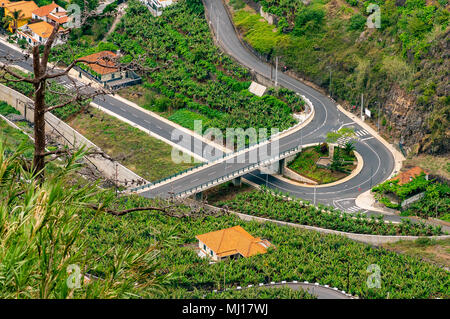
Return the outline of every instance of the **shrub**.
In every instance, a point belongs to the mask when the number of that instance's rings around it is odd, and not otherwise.
[[[361,31],[363,30],[366,23],[366,19],[363,15],[359,14],[355,14],[357,15],[353,15],[350,19],[350,22],[349,29],[355,31]]]
[[[321,9],[317,9],[309,7],[306,7],[300,11],[295,20],[295,26],[292,32],[296,35],[302,35],[308,32],[312,32],[320,30],[322,25],[323,19],[326,13]]]
[[[329,147],[327,143],[325,142],[323,142],[320,146],[320,153],[323,154],[328,154],[329,150]]]

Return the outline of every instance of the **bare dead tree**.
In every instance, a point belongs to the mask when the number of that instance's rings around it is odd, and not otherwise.
[[[169,65],[172,61],[169,61],[164,65],[153,68],[149,68],[145,66],[146,55],[134,56],[132,61],[128,63],[120,63],[120,57],[106,56],[97,59],[97,61],[87,60],[81,58],[75,59],[63,68],[59,68],[62,61],[56,61],[53,65],[49,64],[49,60],[51,53],[51,49],[57,38],[60,30],[59,24],[56,23],[42,50],[38,46],[34,46],[31,51],[31,55],[26,52],[23,57],[17,58],[8,55],[4,56],[0,56],[0,79],[9,82],[23,82],[32,84],[34,88],[33,103],[32,107],[34,114],[34,136],[35,142],[33,164],[33,168],[40,179],[44,179],[45,158],[49,155],[57,155],[58,151],[54,154],[50,154],[46,151],[45,120],[45,113],[53,111],[71,104],[77,104],[81,106],[80,112],[87,112],[88,104],[83,103],[96,97],[108,94],[114,94],[113,90],[107,90],[104,88],[95,88],[89,84],[78,86],[74,79],[68,76],[69,72],[80,63],[90,66],[96,64],[104,68],[109,68],[121,71],[132,70],[142,74],[156,71]],[[66,75],[68,80],[72,82],[75,92],[71,92],[56,90],[48,85],[48,81],[55,80]],[[113,16],[116,12],[100,13],[87,10],[87,3],[85,0],[85,9],[81,16],[80,26],[84,25],[90,21],[95,17]],[[20,73],[12,66],[18,62],[26,61],[31,57],[33,61],[33,71],[31,76],[25,76]],[[46,93],[60,95],[62,102],[55,105],[46,105],[45,98]],[[71,47],[68,46],[70,51],[74,54]],[[66,153],[65,149],[59,153]]]
[[[48,64],[52,46],[57,36],[59,28],[57,23],[43,48],[42,56],[39,45],[32,48],[33,66],[33,72],[32,76],[27,76],[19,74],[12,66],[17,59],[7,57],[3,57],[4,62],[0,67],[3,79],[9,82],[23,82],[32,84],[34,89],[33,101],[34,115],[34,136],[35,142],[33,164],[33,168],[42,181],[44,177],[45,157],[48,155],[46,151],[45,124],[45,113],[64,107],[72,103],[76,103],[80,104],[85,101],[101,95],[110,93],[104,89],[96,89],[86,90],[91,85],[86,85],[86,87],[76,87],[76,92],[59,104],[53,105],[46,105],[45,98],[45,94],[48,89],[47,85],[49,80],[68,75],[69,71],[78,63],[88,63],[89,61],[81,59],[76,59],[63,70],[48,70]]]

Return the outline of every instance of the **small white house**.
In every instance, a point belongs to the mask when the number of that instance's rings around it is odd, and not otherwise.
[[[44,45],[47,41],[51,34],[53,30],[54,26],[44,21],[35,23],[27,24],[21,27],[17,30],[17,34],[20,39],[24,39],[28,44],[33,46],[36,45]],[[61,44],[65,42],[65,34],[61,28],[56,38],[53,45]]]
[[[154,16],[160,16],[165,8],[173,4],[175,0],[139,0],[145,5],[146,5]]]
[[[40,7],[32,12],[32,19],[44,21],[51,24],[60,23],[58,24],[62,26],[66,26],[69,21],[69,17],[66,10],[54,2],[48,5]]]

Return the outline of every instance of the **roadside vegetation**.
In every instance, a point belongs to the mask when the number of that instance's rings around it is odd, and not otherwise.
[[[13,152],[5,152],[1,141],[0,194],[6,200],[0,201],[0,225],[9,225],[0,229],[0,297],[5,298],[182,298],[189,296],[215,298],[211,290],[254,284],[297,280],[326,284],[344,289],[363,298],[450,298],[447,272],[420,259],[361,244],[339,236],[327,235],[286,227],[243,221],[234,216],[212,214],[202,208],[187,206],[181,203],[169,206],[164,200],[151,200],[135,196],[115,197],[113,191],[99,189],[96,184],[82,183],[70,186],[66,180],[82,167],[79,161],[82,152],[78,153],[65,164],[48,174],[45,182],[41,184],[24,168],[23,163],[32,160],[22,157],[22,147]],[[267,239],[276,246],[263,255],[211,264],[197,255],[195,235],[236,225],[240,225],[255,236]],[[366,287],[367,269],[370,264],[380,265],[382,286],[378,289]],[[273,296],[267,291],[256,293],[233,290],[226,293],[228,298],[244,296],[263,297]],[[149,209],[130,213],[121,213],[138,207]],[[298,292],[286,292],[282,296],[298,296]],[[68,287],[68,279],[80,288]],[[222,283],[225,266],[225,287]]]
[[[111,50],[120,50],[124,55],[121,62],[137,61],[141,57],[146,57],[142,64],[143,68],[157,68],[157,72],[144,72],[143,91],[143,99],[139,105],[164,116],[183,126],[192,129],[194,120],[203,120],[203,130],[215,126],[225,132],[227,127],[256,128],[277,128],[282,131],[296,123],[291,113],[303,110],[304,101],[289,90],[273,91],[261,98],[248,92],[251,81],[251,76],[248,70],[240,66],[218,49],[214,44],[204,13],[203,3],[199,0],[188,1],[184,0],[178,1],[177,5],[166,9],[161,17],[156,18],[152,16],[148,9],[137,1],[131,0],[128,4],[128,9],[113,33],[107,39],[108,43],[98,44],[96,48],[76,40],[69,42],[78,57],[106,47]],[[72,54],[63,45],[54,49],[54,59],[64,61],[67,65],[73,59]],[[128,88],[132,93],[137,88]]]
[[[234,10],[234,23],[242,31],[244,39],[259,52],[272,61],[277,54],[288,68],[332,93],[333,97],[345,100],[347,105],[358,105],[361,93],[364,93],[367,107],[371,110],[376,125],[379,117],[383,131],[398,138],[402,135],[408,146],[416,145],[419,152],[444,153],[449,152],[449,100],[445,90],[448,80],[448,62],[443,58],[449,33],[449,14],[447,0],[432,1],[418,0],[395,1],[395,0],[366,2],[353,0],[311,0],[307,6],[302,1],[288,0],[255,0],[263,6],[263,10],[279,17],[277,25],[270,25],[255,11],[244,7],[243,1],[229,1]],[[369,4],[379,5],[381,14],[381,29],[369,29],[365,23],[372,13],[367,11]],[[401,114],[390,111],[394,106]],[[381,106],[381,114],[378,114],[378,102]]]
[[[424,218],[432,217],[441,219],[450,222],[450,187],[448,184],[426,179],[425,174],[413,178],[410,182],[399,186],[398,180],[389,180],[376,186],[372,189],[377,199],[387,207],[395,209],[402,209],[401,204],[404,200],[420,193],[424,193],[424,197],[413,203],[400,213],[404,216],[418,216]],[[393,196],[395,196],[396,202],[393,202]]]
[[[365,234],[384,235],[402,235],[425,236],[438,235],[442,234],[441,227],[437,227],[421,223],[413,224],[408,220],[404,220],[399,224],[385,223],[381,214],[379,217],[367,217],[362,214],[350,214],[328,207],[321,205],[317,207],[306,201],[295,199],[290,200],[281,194],[273,194],[270,190],[263,188],[262,190],[242,193],[229,200],[218,203],[215,205],[234,211],[245,214],[304,225],[312,226],[346,232]]]

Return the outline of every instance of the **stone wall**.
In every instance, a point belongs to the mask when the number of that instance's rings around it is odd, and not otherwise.
[[[305,183],[313,185],[317,185],[318,183],[299,174],[287,167],[285,167],[283,173],[284,176],[289,178],[293,180],[298,182]]]

